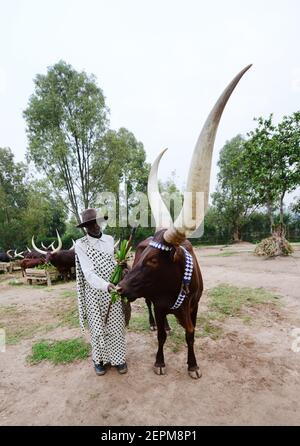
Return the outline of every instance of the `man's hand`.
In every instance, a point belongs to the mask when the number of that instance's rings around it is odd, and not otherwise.
[[[116,286],[114,284],[110,283],[108,286],[108,292],[112,292],[112,291],[116,290]]]

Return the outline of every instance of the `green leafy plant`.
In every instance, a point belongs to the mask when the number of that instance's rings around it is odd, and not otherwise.
[[[56,268],[50,263],[43,263],[45,264],[41,264],[35,267],[36,269],[41,270],[54,271]]]
[[[120,245],[120,249],[116,251],[115,256],[117,263],[117,264],[110,279],[112,284],[116,285],[120,282],[122,278],[123,268],[126,264],[128,260],[131,249],[131,238],[130,236],[129,240],[123,240]],[[121,296],[118,291],[112,291],[111,294],[111,303],[115,303]],[[126,296],[125,298],[121,298],[126,302],[127,302]]]

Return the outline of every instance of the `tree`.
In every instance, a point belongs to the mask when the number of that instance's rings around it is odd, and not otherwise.
[[[284,223],[283,217],[284,213],[284,200],[286,193],[295,190],[300,183],[300,112],[296,112],[290,116],[285,116],[277,126],[272,123],[273,118],[272,114],[266,119],[261,117],[255,120],[258,122],[257,128],[249,133],[249,138],[245,145],[245,150],[243,153],[243,161],[245,168],[245,180],[249,186],[254,192],[252,202],[259,206],[266,206],[270,216],[271,234],[274,229],[273,211],[279,207],[281,232],[283,231]]]
[[[296,200],[291,206],[291,211],[297,214],[300,214],[300,199],[296,199]]]
[[[112,130],[108,130],[104,137],[104,144],[108,152],[115,153],[114,158],[114,164],[107,181],[107,188],[101,188],[97,192],[107,191],[114,192],[116,201],[116,227],[112,230],[107,230],[119,238],[123,239],[129,237],[130,229],[127,224],[135,208],[139,203],[140,197],[140,193],[147,194],[147,183],[150,164],[146,162],[146,154],[142,143],[136,139],[133,133],[124,128],[120,128],[118,131]],[[99,168],[103,162],[99,159]],[[120,219],[120,210],[122,210],[122,216]],[[99,206],[97,200],[95,205]],[[109,209],[109,202],[107,206]]]
[[[80,219],[79,214],[81,208],[89,208],[91,201],[91,196],[104,181],[103,176],[99,170],[98,159],[105,158],[110,169],[114,162],[113,154],[105,152],[103,145],[103,138],[107,125],[107,109],[102,91],[96,84],[94,76],[89,76],[84,72],[79,73],[62,61],[49,68],[46,75],[37,75],[35,81],[35,90],[24,113],[27,124],[27,131],[29,142],[27,157],[29,161],[33,161],[36,167],[44,172],[59,196],[67,198],[71,209],[79,223]],[[102,165],[101,169],[105,170],[107,166]]]
[[[37,180],[31,182],[28,186],[28,200],[26,209],[23,210],[21,217],[23,225],[23,233],[25,244],[30,245],[32,236],[33,234],[36,238],[37,242],[51,243],[51,241],[57,240],[56,229],[62,235],[65,231],[66,226],[65,222],[67,215],[66,209],[63,201],[55,196],[46,180]]]
[[[220,220],[222,220],[221,224],[229,229],[232,235],[234,241],[240,241],[242,228],[246,221],[246,217],[254,210],[251,201],[252,191],[245,181],[245,169],[242,158],[244,150],[245,140],[240,134],[225,143],[220,153],[218,164],[219,169],[217,191],[212,194],[212,201],[217,211]]]
[[[22,211],[27,205],[27,197],[28,199],[26,184],[27,186],[26,174],[27,176],[27,166],[23,163],[15,163],[12,151],[8,148],[0,148],[0,246],[4,249],[9,249],[18,247],[21,243],[23,238],[23,227],[21,217]]]

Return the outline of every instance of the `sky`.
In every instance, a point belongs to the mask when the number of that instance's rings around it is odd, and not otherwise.
[[[47,68],[60,60],[64,60],[76,69],[96,76],[98,85],[103,90],[110,113],[110,127],[116,129],[124,127],[133,132],[136,138],[144,144],[148,162],[153,162],[162,149],[169,147],[160,164],[159,177],[164,181],[175,169],[179,188],[185,183],[194,146],[208,113],[225,87],[242,68],[251,63],[252,67],[244,76],[231,96],[222,116],[215,143],[211,183],[211,191],[215,189],[218,155],[225,142],[239,133],[244,134],[255,128],[254,117],[274,114],[275,121],[300,109],[300,55],[299,51],[300,33],[300,2],[296,0],[225,0],[148,0],[9,0],[0,0],[1,9],[0,24],[1,53],[0,64],[0,147],[10,147],[17,161],[24,160],[27,144],[23,112],[34,89],[33,80],[37,74],[46,74]]]

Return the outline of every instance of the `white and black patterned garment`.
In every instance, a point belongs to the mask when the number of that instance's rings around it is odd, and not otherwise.
[[[111,298],[110,293],[93,288],[86,280],[82,271],[79,260],[76,254],[76,270],[79,318],[81,328],[84,329],[84,320],[87,319],[91,334],[92,356],[93,361],[98,365],[102,360],[104,364],[109,363],[113,366],[121,364],[125,362],[126,345],[125,342],[125,320],[121,300],[111,305],[107,322],[105,325],[105,320]],[[108,282],[115,267],[116,263],[113,256],[108,253],[99,251],[92,247],[88,240],[87,235],[76,242],[85,244],[87,255],[93,264],[94,270],[98,275]]]

